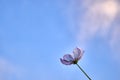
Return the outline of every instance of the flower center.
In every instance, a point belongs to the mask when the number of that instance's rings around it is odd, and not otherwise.
[[[77,64],[78,60],[74,60],[73,63],[73,64]]]

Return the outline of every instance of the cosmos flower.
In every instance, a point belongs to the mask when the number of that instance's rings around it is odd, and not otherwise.
[[[72,54],[66,54],[63,56],[63,60],[61,57],[60,60],[61,62],[66,65],[77,64],[77,62],[81,59],[84,52],[84,51],[76,47],[75,49],[74,49]]]
[[[64,58],[60,58],[61,63],[65,64],[66,65],[76,64],[78,67],[84,74],[89,80],[92,80],[82,68],[77,64],[80,59],[81,59],[84,52],[84,51],[76,47],[73,51],[73,53],[71,54],[66,54],[62,57]]]

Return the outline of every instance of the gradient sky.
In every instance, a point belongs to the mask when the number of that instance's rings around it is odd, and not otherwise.
[[[78,0],[74,1],[70,0],[71,1],[57,0],[0,0],[0,80],[88,80],[79,69],[74,65],[68,66],[62,65],[59,59],[65,54],[71,53],[76,46],[81,48],[85,50],[83,57],[79,62],[81,66],[88,74],[93,80],[120,80],[120,41],[120,7],[117,5],[120,5],[119,0],[83,0],[85,1]]]

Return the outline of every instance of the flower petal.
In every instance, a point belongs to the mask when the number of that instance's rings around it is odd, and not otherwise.
[[[79,60],[82,56],[83,55],[83,51],[80,49],[76,47],[73,51],[73,53],[74,59],[75,59]]]
[[[65,64],[66,65],[71,65],[72,63],[72,61],[67,61],[63,59],[60,58],[61,63]]]
[[[63,60],[69,61],[73,61],[74,60],[72,56],[69,54],[67,54],[63,56]]]
[[[81,59],[84,53],[84,50],[81,50],[81,53],[79,57],[78,56],[78,60]]]

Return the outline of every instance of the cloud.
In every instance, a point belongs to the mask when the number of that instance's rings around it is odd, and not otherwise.
[[[108,40],[106,42],[114,52],[114,56],[115,56],[119,57],[119,61],[120,59],[120,48],[119,50],[120,46],[120,22],[119,24],[120,20],[120,5],[119,7],[120,3],[119,0],[85,0],[83,1],[77,0],[76,3],[77,4],[79,5],[73,5],[77,7],[74,7],[75,10],[72,11],[75,11],[76,9],[76,13],[79,13],[76,18],[75,15],[74,18],[76,19],[75,24],[77,24],[73,27],[76,29],[73,29],[76,34],[77,39],[80,44],[86,45],[86,43],[87,43],[92,39],[93,39],[97,36],[98,36],[102,39]]]
[[[120,42],[119,44],[120,40],[120,25],[118,25],[112,29],[111,37],[110,38],[109,43],[111,47],[114,54],[113,56],[115,60],[119,62],[120,60]]]
[[[117,16],[118,10],[119,10],[118,5],[118,3],[116,1],[112,0],[103,0],[105,1],[96,0],[98,1],[94,0],[96,2],[90,3],[89,4],[87,3],[89,5],[83,6],[87,8],[87,9],[82,20],[83,20],[82,24],[80,23],[81,24],[77,23],[80,25],[80,28],[78,32],[78,38],[80,38],[80,40],[85,41],[91,38],[92,38],[97,34],[98,34],[102,36],[107,36],[112,26],[111,26]],[[82,19],[78,20],[81,21],[81,20]]]
[[[0,80],[11,80],[15,79],[19,80],[19,79],[21,75],[20,71],[17,66],[13,65],[11,62],[6,59],[0,57]]]

